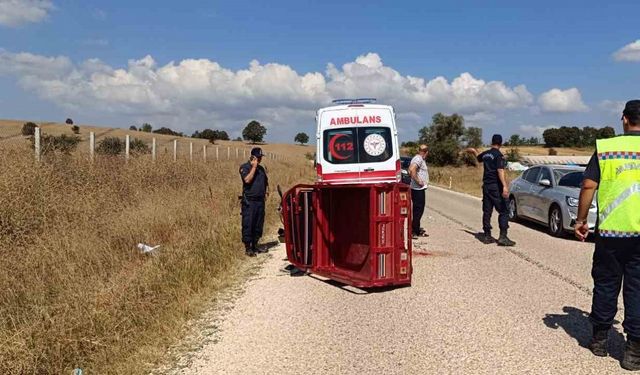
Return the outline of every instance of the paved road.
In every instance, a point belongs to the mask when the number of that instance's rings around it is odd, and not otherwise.
[[[273,250],[257,277],[247,282],[246,289],[226,316],[215,339],[206,344],[182,373],[187,374],[522,374],[593,374],[622,373],[619,364],[623,343],[623,337],[617,332],[611,336],[612,357],[596,358],[583,346],[589,340],[590,331],[586,315],[590,306],[592,282],[589,275],[593,244],[553,238],[534,226],[512,225],[511,236],[518,244],[513,250],[482,244],[473,236],[480,228],[480,200],[433,187],[428,193],[427,212],[423,223],[432,236],[414,242],[414,252],[429,251],[429,256],[414,255],[413,287],[368,294],[356,289],[340,287],[316,277],[292,277],[281,271],[286,264],[284,249]]]

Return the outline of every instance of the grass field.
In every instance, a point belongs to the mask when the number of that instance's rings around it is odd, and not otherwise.
[[[131,139],[137,138],[150,145],[152,138],[156,138],[158,154],[170,155],[173,151],[173,141],[178,139],[178,153],[183,158],[189,154],[189,143],[193,143],[193,152],[194,158],[201,159],[203,154],[202,146],[207,146],[207,158],[213,160],[215,156],[217,147],[220,159],[227,159],[229,147],[231,159],[237,158],[235,149],[239,149],[238,158],[243,158],[243,151],[247,154],[254,145],[238,141],[217,141],[215,145],[206,140],[186,137],[180,137],[135,131],[126,129],[102,127],[79,124],[81,142],[78,147],[78,151],[89,151],[89,133],[94,132],[96,139],[96,144],[106,137],[116,137],[124,139],[126,135],[130,135]],[[29,144],[28,138],[21,136],[21,129],[26,120],[0,120],[0,149],[5,148],[10,145],[16,145]],[[315,147],[307,145],[303,146],[292,144],[264,144],[259,146],[266,152],[295,157],[315,152]],[[62,123],[42,122],[36,122],[44,134],[56,135],[65,134],[72,135],[71,126]]]
[[[441,187],[448,188],[452,190],[480,197],[482,196],[482,185],[483,167],[429,167],[429,175],[431,183]],[[519,172],[507,171],[507,184],[521,174]]]
[[[68,374],[77,366],[89,374],[142,374],[165,359],[167,347],[178,340],[184,332],[185,323],[200,313],[215,292],[229,283],[239,262],[246,262],[240,242],[240,220],[237,196],[242,187],[237,173],[239,161],[201,162],[171,161],[162,155],[155,165],[146,158],[134,159],[125,164],[121,159],[100,158],[92,164],[82,155],[50,157],[37,165],[28,147],[4,148],[0,147],[0,242],[0,374]],[[264,145],[267,151],[292,155],[287,161],[265,160],[273,187],[278,184],[288,187],[299,181],[311,181],[314,172],[303,157],[304,147],[289,145]],[[265,235],[274,235],[279,220],[276,215],[277,195],[273,193],[268,203]],[[143,255],[135,248],[138,242],[161,245],[157,255]],[[57,128],[44,125],[44,130],[53,133]]]

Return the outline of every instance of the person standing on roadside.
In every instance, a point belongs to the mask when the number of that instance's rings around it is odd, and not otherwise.
[[[428,237],[425,231],[420,225],[424,211],[426,202],[426,189],[428,188],[429,180],[429,175],[427,165],[425,160],[428,155],[428,146],[423,144],[418,147],[418,154],[414,156],[410,163],[409,172],[411,179],[410,186],[413,209],[412,214],[412,238],[415,239],[419,237]]]
[[[265,214],[265,201],[268,197],[268,178],[265,169],[260,164],[264,155],[260,147],[256,147],[251,150],[250,160],[240,166],[239,172],[243,183],[243,188],[241,202],[242,206],[241,210],[242,220],[242,242],[244,243],[246,256],[255,257],[257,253],[266,252],[269,250],[258,250],[258,243],[263,233],[263,229]]]
[[[623,325],[627,338],[623,359],[620,365],[625,369],[635,371],[640,370],[640,116],[640,100],[633,100],[626,103],[622,118],[624,135],[612,138],[597,140],[595,152],[591,158],[585,172],[579,199],[577,219],[574,230],[577,237],[584,242],[589,232],[587,218],[596,190],[598,190],[597,198],[598,216],[595,233],[595,250],[593,256],[592,275],[594,282],[592,306],[590,317],[592,325],[592,339],[588,347],[595,356],[607,356],[607,338],[617,312],[618,297],[622,286],[624,305],[624,320]]]
[[[491,217],[494,209],[498,212],[498,219],[500,234],[497,242],[499,246],[515,246],[516,243],[508,238],[507,234],[509,226],[508,207],[508,202],[509,192],[504,170],[506,166],[503,154],[500,150],[503,140],[501,134],[495,134],[492,138],[492,144],[490,149],[479,154],[477,150],[471,148],[466,150],[475,155],[479,163],[483,163],[483,192],[482,205],[483,215],[482,219],[483,229],[483,235],[480,240],[485,244],[490,244],[496,242],[492,235]]]

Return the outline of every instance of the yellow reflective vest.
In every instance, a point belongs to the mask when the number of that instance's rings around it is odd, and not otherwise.
[[[613,138],[598,140],[596,150],[600,168],[600,179],[597,198],[599,214],[598,219],[599,236],[621,238],[640,237],[640,136],[619,136]]]

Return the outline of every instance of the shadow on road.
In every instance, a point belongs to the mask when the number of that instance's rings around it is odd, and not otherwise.
[[[542,319],[545,325],[550,328],[555,329],[561,328],[571,337],[575,339],[580,347],[587,348],[591,338],[591,323],[589,322],[588,313],[575,307],[565,306],[563,309],[564,314],[548,314]],[[609,340],[608,345],[609,355],[618,361],[622,360],[625,341],[623,334],[619,332],[614,328],[609,334]],[[615,320],[614,324],[619,323]]]
[[[404,288],[409,287],[408,285],[400,286],[387,286],[383,287],[361,288],[356,287],[333,280],[329,279],[324,279],[312,274],[308,274],[309,277],[340,289],[351,294],[362,295],[381,293]]]
[[[548,227],[546,225],[531,221],[522,219],[518,219],[517,221],[510,221],[510,225],[512,226],[515,224],[517,224],[532,230],[539,232],[548,236],[553,237],[548,231]],[[566,232],[562,237],[559,237],[559,239],[563,239],[569,241],[579,241],[575,237],[573,231],[570,232]],[[590,233],[586,240],[586,242],[590,243],[594,243],[595,234]]]
[[[474,232],[470,230],[464,229],[462,231],[471,235],[484,245],[484,244],[482,241],[484,237],[484,233],[482,232]]]

